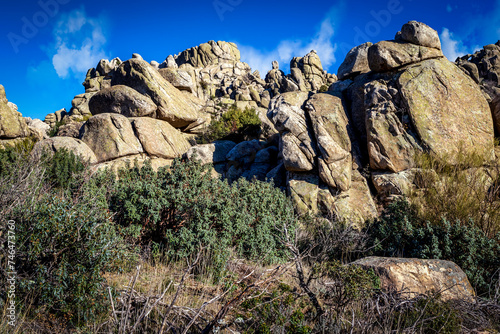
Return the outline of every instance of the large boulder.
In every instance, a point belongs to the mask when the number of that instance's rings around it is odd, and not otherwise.
[[[319,153],[318,160],[320,177],[328,186],[344,191],[349,190],[351,183],[352,160],[351,151],[351,143],[349,135],[348,123],[348,119],[341,99],[333,95],[320,93],[322,94],[316,94],[309,99],[305,107],[310,116],[316,140]]]
[[[461,71],[457,66],[445,59],[428,60],[407,69],[401,74],[398,80],[402,102],[406,107],[422,143],[432,152],[446,161],[453,164],[458,163],[456,154],[476,154],[488,161],[494,159],[494,134],[492,116],[487,102],[476,83]]]
[[[129,119],[122,115],[118,114],[105,113],[93,116],[83,126],[80,139],[88,145],[96,155],[98,162],[103,162],[125,156],[138,154],[144,151],[142,146],[135,134]]]
[[[174,87],[159,74],[157,70],[144,61],[139,59],[130,59],[119,66],[114,75],[112,81],[112,85],[125,85],[130,87],[142,94],[149,96],[154,103],[158,106],[157,113],[157,118],[167,121],[173,126],[177,128],[187,126],[200,118],[199,111],[203,103],[194,96],[190,94],[183,93]]]
[[[141,143],[144,150],[149,156],[161,158],[170,159],[181,157],[184,153],[188,151],[191,146],[187,140],[178,129],[175,128],[165,121],[144,117],[130,118],[136,135]]]
[[[345,58],[343,62],[339,67],[337,74],[338,80],[344,80],[356,76],[360,74],[369,72],[370,68],[368,62],[368,50],[374,43],[368,42],[355,47],[349,51]]]
[[[440,293],[442,300],[446,301],[456,299],[466,300],[473,303],[475,294],[465,274],[460,267],[451,261],[398,258],[368,257],[356,261],[350,264],[356,266],[366,269],[373,269],[378,277],[380,277],[382,290],[391,291],[395,291],[402,292],[410,298],[420,294]]]
[[[32,154],[36,156],[40,156],[44,153],[54,153],[60,151],[64,149],[71,151],[76,155],[81,157],[83,161],[93,164],[97,163],[97,157],[88,145],[84,142],[78,139],[69,137],[53,137],[42,140],[36,143],[33,149]]]
[[[375,72],[382,72],[394,70],[406,65],[417,63],[426,59],[439,58],[443,58],[444,56],[441,50],[399,41],[382,41],[375,44],[368,49],[368,60],[370,69]]]
[[[0,139],[12,139],[20,137],[24,137],[28,136],[29,132],[28,127],[25,120],[20,113],[14,110],[8,105],[8,101],[6,97],[4,87],[0,84]]]
[[[141,94],[135,90],[127,86],[121,85],[115,85],[101,90],[91,97],[89,104],[90,112],[94,115],[105,113],[116,113],[121,114],[127,117],[139,117],[152,115],[156,111],[157,107],[149,97]]]
[[[404,24],[400,32],[397,36],[401,38],[401,40],[418,45],[437,49],[441,51],[441,45],[439,37],[438,32],[427,25],[423,23],[415,21],[411,21],[405,24]]]

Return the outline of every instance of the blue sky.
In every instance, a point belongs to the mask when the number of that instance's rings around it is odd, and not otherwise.
[[[202,1],[143,1],[20,0],[3,2],[0,17],[0,82],[5,86],[7,98],[18,106],[23,115],[43,119],[45,115],[62,108],[70,109],[73,96],[84,92],[83,83],[88,68],[95,67],[100,59],[119,57],[123,60],[129,59],[134,52],[141,54],[145,60],[162,62],[169,54],[176,54],[187,48],[212,40],[234,41],[239,46],[243,61],[248,62],[253,69],[259,69],[262,77],[270,69],[272,60],[278,60],[282,69],[287,73],[290,59],[295,56],[302,56],[312,49],[317,50],[325,69],[335,74],[349,49],[366,41],[376,42],[392,38],[405,22],[412,20],[422,21],[439,31],[445,55],[451,60],[462,54],[468,53],[500,39],[500,0],[462,1],[399,0],[317,1],[206,0]]]

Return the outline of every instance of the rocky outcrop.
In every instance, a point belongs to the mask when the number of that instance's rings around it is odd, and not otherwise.
[[[93,95],[89,102],[89,109],[93,116],[94,115],[105,113],[116,113],[121,114],[127,117],[136,117],[149,116],[156,112],[157,107],[149,97],[141,94],[132,88],[122,85],[116,85],[111,87],[103,89]]]
[[[33,149],[32,154],[36,156],[40,156],[45,153],[51,154],[63,150],[72,151],[76,155],[81,157],[83,161],[92,164],[97,163],[97,157],[88,145],[84,142],[78,139],[69,137],[53,137],[51,138],[45,139],[36,143]]]
[[[151,157],[170,159],[181,157],[184,153],[188,151],[191,146],[184,136],[183,137],[180,131],[176,129],[167,122],[160,120],[143,117],[139,117],[137,118],[131,118],[132,125],[136,135],[142,145],[144,151]]]
[[[199,112],[203,104],[195,96],[188,94],[184,94],[174,87],[167,81],[152,67],[145,61],[138,59],[130,59],[119,66],[114,75],[112,81],[112,85],[126,85],[147,96],[157,105],[156,118],[167,121],[174,127],[184,127],[198,120],[201,116]]]
[[[500,132],[500,65],[499,61],[500,57],[500,40],[497,43],[484,46],[481,50],[477,51],[473,55],[469,54],[456,59],[456,64],[479,85],[489,104],[492,113],[495,129],[498,135]]]
[[[344,192],[349,189],[351,185],[352,159],[351,150],[350,132],[347,115],[344,109],[341,98],[327,94],[316,94],[309,99],[305,107],[312,121],[312,127],[314,132],[319,153],[318,158],[319,175],[323,181],[329,186]]]
[[[314,159],[316,155],[316,146],[314,142],[314,134],[308,124],[308,120],[303,107],[309,96],[309,93],[303,92],[290,92],[279,95],[272,100],[267,115],[281,135],[280,149],[284,164],[286,169],[290,171],[308,171],[312,170],[315,164]]]
[[[445,301],[456,299],[465,300],[470,302],[474,301],[475,293],[464,272],[454,263],[449,261],[397,258],[368,257],[354,262],[349,265],[358,266],[364,269],[373,269],[376,274],[381,280],[381,288],[387,291],[396,291],[401,292],[406,296],[410,298],[421,294],[426,295],[436,293],[440,293],[442,300]]]
[[[0,139],[13,139],[21,137],[25,137],[29,134],[27,125],[25,120],[19,112],[11,107],[8,103],[6,96],[4,87],[0,84]]]
[[[476,154],[487,161],[494,159],[494,134],[492,117],[486,100],[475,83],[452,63],[445,59],[425,61],[404,71],[399,78],[398,83],[401,93],[402,102],[407,107],[410,116],[422,143],[432,152],[449,163],[455,164],[457,154]]]
[[[240,60],[240,53],[237,47],[234,43],[209,41],[208,43],[204,43],[198,46],[188,49],[173,57],[178,67],[184,64],[188,64],[194,67],[206,67],[210,65],[225,64],[234,64]]]
[[[91,117],[84,125],[81,131],[80,139],[88,145],[95,154],[98,162],[102,162],[111,160],[125,156],[138,154],[144,152],[143,148],[135,134],[129,119],[122,115],[116,114],[101,114]]]
[[[368,49],[368,61],[371,70],[375,72],[385,72],[400,68],[406,65],[417,63],[423,60],[444,57],[441,50],[413,44],[399,41],[382,41],[375,44]]]
[[[368,50],[374,43],[368,42],[353,48],[349,51],[345,58],[343,62],[339,67],[337,74],[338,80],[345,80],[357,75],[370,72],[370,68],[368,62]]]

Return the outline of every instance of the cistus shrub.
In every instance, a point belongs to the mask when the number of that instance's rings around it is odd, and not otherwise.
[[[192,256],[203,246],[210,255],[212,268],[223,268],[231,251],[244,258],[258,261],[265,264],[278,262],[286,258],[286,249],[280,239],[283,226],[287,226],[289,234],[293,235],[296,223],[292,205],[283,192],[264,182],[250,182],[241,180],[230,185],[226,182],[211,176],[209,166],[203,166],[197,161],[185,162],[176,159],[169,168],[160,168],[156,173],[147,163],[144,167],[122,170],[110,196],[110,209],[116,213],[115,220],[126,228],[138,226],[140,230],[138,241],[143,244],[152,241],[161,244],[169,256],[181,258]]]
[[[216,140],[225,139],[239,142],[258,137],[260,130],[261,121],[256,113],[255,109],[246,108],[242,110],[236,107],[236,105],[231,105],[228,110],[221,115],[220,119],[211,122],[206,132],[200,140],[201,142],[206,143],[212,142]]]
[[[100,313],[107,310],[106,298],[103,275],[105,271],[112,270],[128,253],[127,247],[117,233],[109,211],[101,205],[102,201],[89,197],[75,201],[48,194],[40,199],[36,205],[35,213],[24,220],[16,222],[17,257],[16,262],[18,293],[19,298],[26,297],[33,303],[34,310],[43,310],[46,315],[50,314],[68,319],[71,324],[76,325],[95,320]]]
[[[400,200],[389,205],[384,214],[369,227],[368,232],[372,239],[372,254],[381,256],[404,257],[430,259],[440,259],[452,261],[462,268],[473,286],[479,294],[488,293],[490,285],[495,284],[495,276],[500,266],[500,233],[491,239],[483,231],[472,222],[466,223],[457,222],[453,223],[445,219],[432,223],[419,218],[414,208],[405,200]]]

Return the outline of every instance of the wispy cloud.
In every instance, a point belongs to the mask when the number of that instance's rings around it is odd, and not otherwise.
[[[444,28],[440,36],[442,48],[444,55],[451,61],[455,61],[457,57],[462,56],[471,52],[466,46],[464,46],[461,40],[455,38],[452,32],[450,32],[448,28]]]
[[[451,4],[447,4],[447,5],[446,9],[448,13],[452,12],[453,10],[453,8]]]
[[[78,77],[86,73],[88,69],[95,66],[99,60],[106,57],[106,53],[104,49],[106,42],[106,38],[102,27],[106,25],[103,18],[97,18],[87,17],[85,10],[82,8],[71,12],[63,16],[54,29],[55,43],[52,59],[52,63],[57,73],[60,78],[66,78],[72,74]]]
[[[300,40],[282,40],[274,50],[261,50],[254,47],[239,44],[238,47],[241,51],[242,59],[250,65],[253,70],[257,69],[263,76],[271,69],[273,60],[278,60],[280,63],[280,68],[288,69],[291,58],[296,57],[302,57],[312,50],[316,50],[321,60],[324,69],[327,69],[336,62],[335,53],[337,45],[332,42],[332,38],[334,35],[334,18],[330,16],[323,20],[319,28],[314,37]]]

